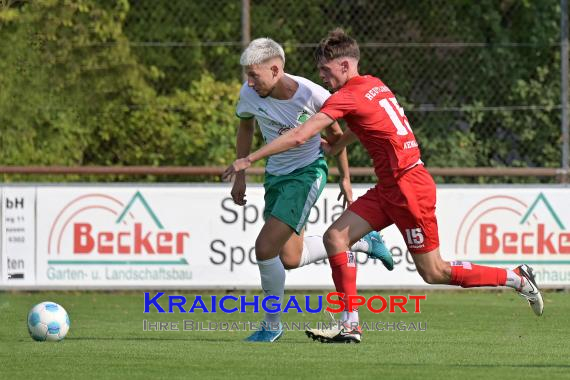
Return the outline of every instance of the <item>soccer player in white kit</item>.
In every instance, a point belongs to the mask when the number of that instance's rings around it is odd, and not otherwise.
[[[280,300],[272,305],[281,303],[284,295],[285,269],[294,269],[328,257],[321,236],[304,236],[305,225],[310,211],[326,184],[328,168],[321,149],[321,137],[317,134],[304,144],[268,158],[264,182],[265,196],[264,224],[256,240],[255,248],[264,296],[275,296]],[[330,94],[322,87],[304,78],[284,73],[285,56],[281,45],[268,38],[261,38],[252,41],[242,54],[240,61],[247,74],[247,82],[242,86],[236,112],[240,120],[236,145],[238,158],[247,157],[251,150],[255,120],[260,128],[266,144],[289,130],[297,127],[317,112]],[[351,248],[356,252],[364,252],[374,258],[380,259],[389,270],[393,270],[393,259],[378,233],[373,231],[355,243]],[[245,340],[259,342],[274,342],[282,336],[283,331],[279,313],[266,313],[260,328]],[[344,205],[352,203],[352,194],[346,150],[339,155],[340,187]],[[245,205],[246,182],[244,171],[237,173],[231,192],[234,202],[239,205]],[[333,143],[342,135],[342,130],[336,122],[326,128],[327,140]]]

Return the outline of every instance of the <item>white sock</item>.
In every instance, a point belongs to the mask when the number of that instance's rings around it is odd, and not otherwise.
[[[505,286],[513,288],[519,291],[522,287],[522,277],[518,274],[511,270],[506,270],[507,275],[506,280]]]
[[[306,236],[304,238],[303,249],[300,260],[299,267],[301,267],[317,261],[322,260],[327,258],[327,253],[324,245],[322,236]]]
[[[368,242],[362,238],[361,239],[354,243],[352,246],[350,250],[354,252],[364,252],[364,253],[368,252],[369,248],[370,248]]]
[[[268,260],[258,261],[258,266],[260,272],[262,288],[265,296],[274,296],[279,297],[279,301],[274,301],[268,302],[268,307],[277,308],[277,305],[281,305],[284,297],[285,275],[285,270],[283,265],[279,256],[277,256]],[[280,313],[271,313],[265,312],[265,320],[268,324],[280,322]]]
[[[328,257],[323,241],[322,236],[306,236],[304,239],[303,250],[301,256],[300,262],[298,268],[327,258]],[[361,239],[351,246],[350,251],[357,252],[368,252],[369,244],[363,239]]]
[[[351,312],[347,312],[347,318],[346,322],[350,325],[358,325],[359,323],[359,321],[358,310],[355,310]]]

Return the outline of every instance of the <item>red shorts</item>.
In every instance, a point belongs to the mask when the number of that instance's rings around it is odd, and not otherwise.
[[[368,222],[375,230],[379,231],[394,223],[399,229],[410,252],[416,254],[426,253],[434,250],[439,247],[437,220],[435,215],[436,187],[432,177],[423,165],[417,165],[402,175],[393,186],[376,186],[368,190],[366,194],[360,197],[350,206],[349,210],[357,214]]]

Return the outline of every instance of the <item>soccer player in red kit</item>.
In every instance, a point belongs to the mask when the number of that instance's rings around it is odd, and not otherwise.
[[[515,289],[527,300],[536,315],[542,315],[543,301],[531,268],[523,264],[512,270],[473,264],[469,262],[446,262],[440,256],[437,222],[435,214],[436,188],[434,181],[420,159],[420,151],[404,111],[389,88],[378,78],[358,73],[359,50],[357,42],[340,29],[336,29],[321,41],[315,53],[320,76],[326,86],[334,92],[321,109],[301,126],[281,136],[245,158],[237,160],[224,172],[223,179],[231,178],[235,172],[246,169],[255,161],[301,144],[338,119],[344,119],[349,127],[333,147],[323,141],[323,149],[334,156],[348,144],[359,139],[372,158],[378,183],[355,202],[328,228],[323,237],[328,255],[336,290],[345,295],[345,307],[347,296],[356,295],[356,265],[353,254],[349,250],[351,243],[372,230],[381,230],[394,223],[401,233],[412,256],[419,274],[428,284],[446,284],[460,286],[465,288],[487,286],[507,286]],[[309,329],[306,334],[323,342],[360,342],[361,338],[357,310],[346,310],[341,319],[343,323],[332,329]]]

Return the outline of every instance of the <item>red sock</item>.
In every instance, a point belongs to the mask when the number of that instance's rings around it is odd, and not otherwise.
[[[450,285],[458,285],[464,288],[488,286],[504,286],[506,283],[507,274],[506,270],[500,268],[477,265],[470,262],[463,262],[460,261],[451,263],[451,278]]]
[[[337,292],[344,293],[346,297],[343,299],[345,306],[345,310],[351,311],[353,310],[347,310],[347,297],[350,295],[357,295],[356,282],[357,267],[356,266],[356,254],[349,251],[343,251],[329,258],[329,263],[332,270],[332,276]]]

